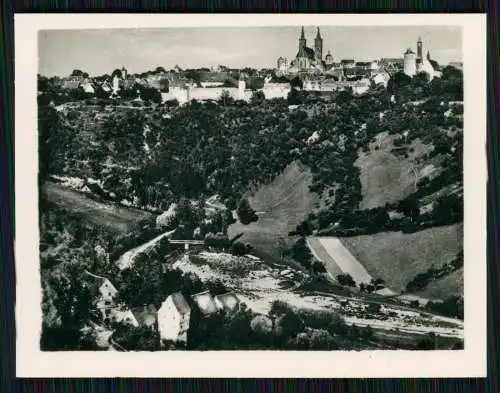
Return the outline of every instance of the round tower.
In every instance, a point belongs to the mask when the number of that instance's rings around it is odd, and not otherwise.
[[[409,76],[414,76],[416,73],[416,56],[414,52],[409,48],[405,53],[404,56],[404,73]]]
[[[325,62],[328,66],[329,65],[333,64],[333,57],[330,50],[329,50],[325,58]]]

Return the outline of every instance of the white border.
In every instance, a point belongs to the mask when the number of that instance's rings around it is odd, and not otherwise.
[[[78,14],[15,14],[15,104],[16,138],[15,149],[16,240],[15,245],[17,284],[16,320],[17,328],[17,377],[337,377],[486,377],[486,148],[486,15],[450,14],[372,15],[226,15],[158,15]],[[464,250],[465,254],[465,349],[461,351],[428,351],[298,352],[271,351],[118,353],[120,352],[64,352],[48,353],[39,351],[39,334],[41,322],[41,287],[39,274],[37,189],[37,110],[36,106],[37,42],[38,31],[44,29],[81,29],[194,26],[276,26],[301,25],[416,25],[463,26],[464,93],[466,98],[465,113],[465,156],[464,160],[465,210]]]

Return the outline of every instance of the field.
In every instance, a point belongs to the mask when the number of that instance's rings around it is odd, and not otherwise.
[[[364,266],[369,273],[375,278],[382,278],[390,289],[397,291],[403,290],[408,282],[417,274],[424,272],[433,265],[437,267],[452,260],[463,247],[463,224],[454,224],[454,225],[430,228],[419,232],[406,234],[401,232],[385,232],[369,235],[342,238],[342,243]],[[455,293],[461,292],[458,285],[460,280],[454,280],[450,278],[446,290]],[[440,287],[442,282],[436,281],[433,286]],[[434,293],[443,294],[436,288]]]
[[[295,240],[288,236],[289,232],[295,229],[296,225],[306,218],[308,214],[314,210],[319,198],[308,190],[311,183],[311,173],[296,163],[292,163],[268,185],[262,186],[259,190],[249,197],[250,204],[259,216],[259,220],[248,225],[242,225],[239,221],[229,227],[229,235],[233,236],[240,233],[244,234],[240,241],[250,243],[255,249],[255,253],[263,258],[280,259],[280,249],[290,248]]]
[[[392,141],[393,137],[382,132],[379,136],[379,142],[370,143],[370,151],[366,153],[361,153],[355,165],[360,168],[360,178],[362,189],[363,200],[360,204],[360,209],[368,209],[399,201],[415,191],[415,183],[416,177],[413,168],[418,172],[423,168],[423,164],[416,164],[415,159],[427,151],[428,147],[417,141],[413,142],[411,146],[414,150],[407,158],[400,157],[391,152],[393,145]],[[374,147],[378,147],[377,151]]]
[[[463,268],[452,273],[447,276],[435,281],[429,283],[429,285],[422,291],[417,294],[423,297],[443,299],[455,295],[463,295]]]
[[[151,217],[151,213],[135,209],[121,207],[115,204],[96,201],[79,192],[71,190],[51,182],[46,182],[43,186],[43,191],[46,195],[49,201],[59,206],[72,212],[81,214],[92,223],[105,227],[116,232],[126,232],[136,223],[146,218]]]

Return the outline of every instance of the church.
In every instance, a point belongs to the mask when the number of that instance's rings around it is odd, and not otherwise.
[[[283,72],[305,72],[318,71],[322,72],[333,64],[333,57],[329,51],[323,60],[323,40],[318,26],[317,31],[314,41],[314,48],[308,47],[304,31],[304,27],[302,27],[300,37],[298,41],[298,50],[294,59],[288,64],[287,59],[282,57],[278,58],[277,66],[277,70]]]

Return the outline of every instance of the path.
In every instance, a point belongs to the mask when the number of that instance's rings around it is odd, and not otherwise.
[[[140,245],[126,252],[118,259],[116,263],[121,270],[128,268],[132,265],[134,260],[136,256],[146,251],[151,248],[159,241],[163,238],[172,235],[176,230],[171,230],[160,235],[147,242]]]

